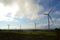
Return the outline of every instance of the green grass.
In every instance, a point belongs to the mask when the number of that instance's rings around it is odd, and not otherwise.
[[[4,38],[1,38],[2,39],[5,40],[5,36],[7,38],[9,37],[9,39],[8,40],[10,39],[10,40],[55,40],[56,39],[56,34],[55,31],[45,31],[46,30],[42,31],[40,30],[40,31],[24,30],[24,31],[17,31],[17,30],[14,31],[14,30],[2,30],[2,31],[0,31],[0,36],[4,37]],[[7,39],[6,39],[7,40]]]
[[[55,35],[57,34],[53,31],[18,31],[6,30],[2,30],[4,31],[0,31],[1,32],[5,32],[12,33],[23,34],[33,34],[37,35],[41,34],[48,35]]]

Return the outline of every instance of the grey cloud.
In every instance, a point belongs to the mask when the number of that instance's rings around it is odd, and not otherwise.
[[[6,4],[4,5],[9,4],[10,4],[14,1],[12,0],[0,0],[0,2]]]
[[[45,8],[43,6],[33,2],[35,1],[33,0],[19,0],[19,5],[20,9],[18,13],[17,11],[16,17],[20,17],[21,18],[25,17],[32,20],[34,19],[38,19],[36,18],[39,17],[41,17],[41,15],[39,16],[38,14],[39,10],[40,12]]]
[[[0,2],[8,6],[10,6],[10,3],[11,5],[14,1],[19,7],[18,13],[17,11],[15,15],[14,13],[14,17],[22,18],[26,18],[30,20],[33,20],[43,18],[44,16],[43,17],[40,15],[38,15],[38,12],[40,12],[45,9],[44,8],[43,6],[36,3],[35,4],[35,0],[0,0]],[[40,2],[40,0],[36,1],[39,2]]]

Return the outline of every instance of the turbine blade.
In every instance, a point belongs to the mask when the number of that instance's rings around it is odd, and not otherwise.
[[[55,7],[52,7],[49,12],[48,14],[49,14],[53,11],[54,13]]]
[[[55,12],[56,9],[55,8],[57,7],[53,7],[52,12]]]
[[[49,18],[51,19],[52,22],[52,18],[49,14]]]
[[[51,8],[48,14],[50,14],[52,10],[52,8]]]
[[[49,14],[49,17],[51,21],[53,23],[52,26],[54,23],[51,16]]]

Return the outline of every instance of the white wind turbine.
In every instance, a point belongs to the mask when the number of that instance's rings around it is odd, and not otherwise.
[[[51,11],[48,12],[48,14],[43,14],[48,16],[48,30],[50,30],[50,19],[53,23],[52,18],[50,15],[50,13],[55,9],[53,8],[49,10]]]

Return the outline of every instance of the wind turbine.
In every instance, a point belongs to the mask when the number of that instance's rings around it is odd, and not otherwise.
[[[21,23],[20,25],[20,31],[21,29]]]
[[[36,22],[35,24],[35,30],[36,28]]]
[[[36,22],[34,22],[34,26],[35,28],[34,29],[36,30],[36,24],[37,26]]]
[[[51,18],[50,13],[55,9],[53,8],[49,10],[51,11],[48,12],[48,14],[43,14],[48,16],[48,30],[50,30],[50,18],[52,22],[52,16]]]
[[[8,23],[8,31],[10,26]]]

